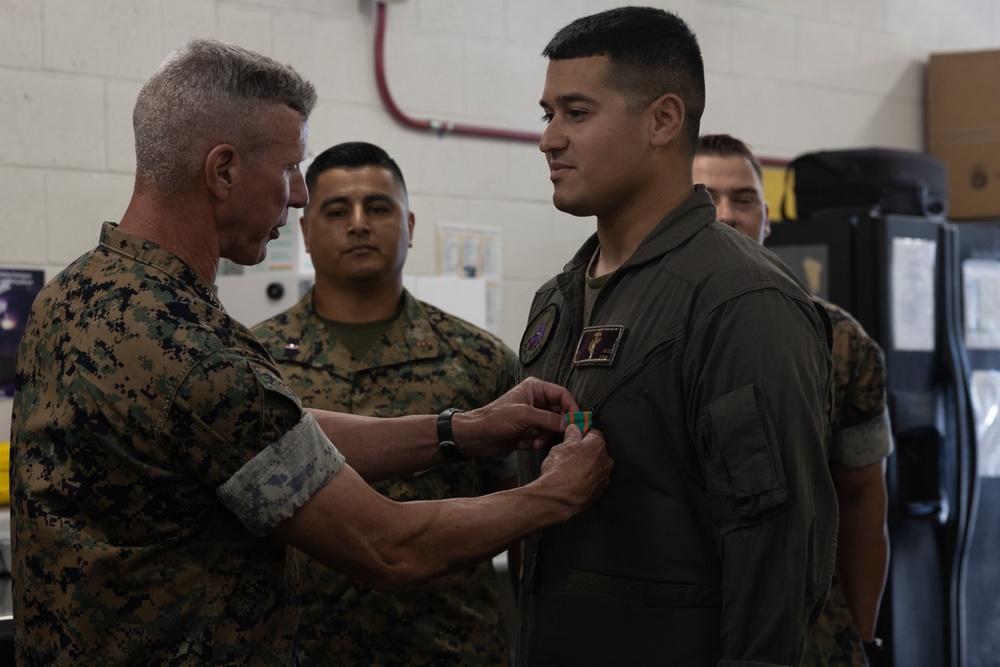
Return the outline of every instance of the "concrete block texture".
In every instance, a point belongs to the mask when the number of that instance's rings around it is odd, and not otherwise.
[[[592,218],[574,218],[554,210],[545,159],[533,143],[420,133],[404,127],[391,117],[380,99],[374,76],[375,2],[359,0],[0,0],[0,194],[8,205],[0,224],[0,260],[57,269],[93,245],[102,220],[119,218],[129,199],[134,164],[131,110],[140,86],[172,49],[195,36],[217,36],[286,61],[316,84],[320,101],[310,122],[310,154],[342,141],[367,140],[384,146],[399,162],[405,172],[418,224],[409,270],[422,275],[437,270],[435,230],[438,221],[493,225],[503,230],[502,335],[511,345],[518,343],[533,289],[561,267],[594,228]],[[915,150],[923,149],[923,74],[929,53],[1000,46],[1000,6],[990,0],[656,0],[651,3],[679,13],[698,34],[706,63],[708,100],[702,131],[734,133],[768,157],[785,158],[820,148],[878,145]],[[547,65],[540,51],[556,31],[574,18],[615,5],[604,0],[404,0],[388,4],[385,58],[388,87],[401,110],[413,118],[542,133],[539,102]]]

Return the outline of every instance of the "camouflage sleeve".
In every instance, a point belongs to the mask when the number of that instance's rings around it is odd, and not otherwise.
[[[305,412],[299,424],[252,459],[218,489],[216,495],[223,504],[232,511],[252,534],[262,536],[268,534],[273,528],[286,519],[343,468],[344,458],[325,435],[312,415]]]
[[[835,465],[854,468],[865,467],[886,458],[892,451],[891,432],[885,400],[885,369],[884,356],[880,347],[849,314],[835,306],[828,305],[834,329],[833,359],[834,363],[834,379],[836,396],[830,459]]]
[[[501,357],[498,361],[499,372],[498,373],[498,379],[495,391],[495,397],[499,397],[515,386],[518,382],[517,378],[519,362],[514,352],[505,345],[501,345]]]
[[[861,468],[878,462],[888,457],[893,449],[888,411],[884,408],[882,413],[864,423],[835,432],[830,455],[831,462],[836,465],[849,468]]]
[[[261,452],[293,430],[302,421],[303,411],[296,394],[286,385],[277,368],[262,359],[251,358],[240,350],[220,350],[209,355],[188,372],[175,391],[166,422],[160,431],[159,446],[177,467],[186,469],[204,484],[212,488],[220,487]]]

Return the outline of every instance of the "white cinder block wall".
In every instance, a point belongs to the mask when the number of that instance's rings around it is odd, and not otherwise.
[[[217,36],[289,62],[316,84],[321,99],[311,122],[310,143],[314,153],[341,140],[365,140],[380,144],[396,157],[406,175],[418,224],[407,271],[432,275],[436,269],[435,224],[440,221],[493,225],[503,229],[502,338],[516,347],[534,288],[557,271],[593,227],[593,220],[568,217],[552,209],[545,160],[531,143],[420,134],[395,124],[378,98],[373,61],[375,10],[371,0],[0,0],[0,267],[45,267],[49,276],[95,244],[101,221],[118,219],[131,195],[133,162],[130,111],[140,86],[172,48],[194,36]],[[708,102],[702,130],[740,135],[765,156],[787,157],[818,148],[877,145],[919,150],[923,147],[922,80],[928,53],[1000,47],[1000,2],[986,0],[644,0],[679,12],[700,36],[707,68]],[[389,3],[386,63],[389,85],[399,106],[411,117],[542,132],[538,103],[546,62],[538,54],[553,32],[573,18],[617,4],[595,0],[405,0]],[[0,441],[9,433],[10,400],[0,399]]]

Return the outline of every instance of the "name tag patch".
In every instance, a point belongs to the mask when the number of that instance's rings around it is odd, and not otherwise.
[[[589,327],[584,329],[581,335],[573,361],[574,366],[612,366],[615,362],[616,356],[625,336],[626,328],[621,325],[610,325],[612,326]]]

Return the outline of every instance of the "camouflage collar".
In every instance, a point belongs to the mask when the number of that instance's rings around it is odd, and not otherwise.
[[[115,222],[104,222],[101,230],[100,245],[115,253],[125,256],[155,268],[169,275],[185,286],[196,297],[209,303],[221,310],[225,311],[217,295],[217,287],[203,278],[182,260],[161,246],[150,240],[121,230]]]
[[[404,304],[400,315],[384,335],[385,344],[377,345],[363,360],[354,359],[343,345],[331,344],[313,308],[313,287],[298,303],[279,316],[280,324],[275,329],[283,333],[274,344],[268,344],[271,354],[278,360],[293,358],[300,364],[326,369],[332,373],[348,378],[354,373],[385,366],[406,363],[416,359],[435,358],[442,353],[440,336],[431,322],[423,304],[404,288],[403,294]]]

